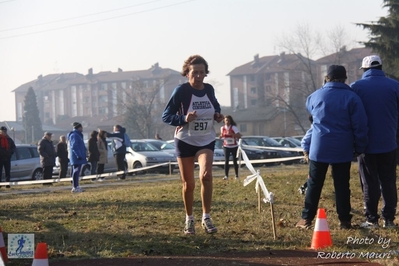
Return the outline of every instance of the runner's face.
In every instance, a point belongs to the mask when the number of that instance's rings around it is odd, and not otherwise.
[[[202,89],[203,87],[203,81],[206,76],[205,65],[203,64],[198,64],[194,65],[190,65],[189,68],[189,72],[187,75],[187,77],[191,86],[194,88]]]

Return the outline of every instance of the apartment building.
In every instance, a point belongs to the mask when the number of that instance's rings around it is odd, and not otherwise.
[[[286,136],[304,134],[310,125],[305,105],[306,97],[322,86],[329,65],[336,64],[344,65],[347,70],[348,77],[347,84],[361,78],[363,72],[359,68],[364,57],[372,53],[369,48],[355,48],[348,51],[344,46],[339,52],[323,57],[317,60],[312,60],[299,54],[284,54],[259,57],[258,53],[252,60],[229,71],[232,114],[240,128],[241,133],[249,135]]]
[[[100,116],[111,118],[123,114],[124,110],[123,103],[129,100],[129,96],[135,90],[144,90],[155,87],[158,91],[156,96],[159,103],[164,103],[168,100],[170,95],[177,84],[184,82],[185,78],[181,76],[179,72],[168,68],[163,68],[157,63],[145,70],[129,71],[124,71],[120,68],[115,72],[107,71],[94,73],[93,69],[89,69],[86,75],[79,73],[71,73],[51,74],[43,76],[39,75],[37,79],[24,84],[12,91],[15,93],[16,113],[17,121],[22,121],[24,112],[24,99],[29,87],[33,88],[36,94],[40,117],[42,122],[46,124],[54,124],[66,118],[79,117],[93,117]]]

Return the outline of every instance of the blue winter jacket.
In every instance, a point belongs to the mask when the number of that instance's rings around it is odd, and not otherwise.
[[[86,154],[87,156],[86,147],[84,141],[82,132],[76,129],[72,130],[74,131],[69,132],[67,136],[68,140],[68,147],[69,151],[68,151],[70,162],[73,165],[83,164],[87,163]]]
[[[397,143],[396,138],[398,126],[399,98],[399,85],[398,81],[386,77],[383,71],[378,69],[370,69],[363,73],[362,79],[355,82],[350,85],[352,89],[361,99],[365,108],[368,119],[368,126],[369,130],[368,134],[369,142],[365,152],[371,154],[391,152],[397,148]]]
[[[313,118],[313,123],[309,135],[311,135],[310,140],[309,158],[314,161],[328,163],[340,163],[349,162],[352,160],[354,152],[363,153],[368,142],[367,135],[368,130],[367,125],[367,117],[361,99],[352,91],[348,85],[340,82],[327,82],[324,86],[311,94],[307,99],[306,105],[307,109]]]

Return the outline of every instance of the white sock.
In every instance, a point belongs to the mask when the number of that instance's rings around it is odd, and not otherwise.
[[[210,218],[210,214],[208,213],[203,213],[202,220],[209,218]]]
[[[193,221],[194,220],[194,216],[192,215],[187,215],[186,213],[186,221],[191,221],[192,220]]]

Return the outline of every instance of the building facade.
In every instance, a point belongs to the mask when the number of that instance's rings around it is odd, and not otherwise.
[[[124,106],[134,91],[139,90],[143,91],[148,90],[156,91],[156,101],[160,103],[165,103],[169,98],[176,85],[185,81],[178,71],[166,68],[161,68],[157,62],[151,69],[135,71],[123,71],[119,68],[117,72],[106,71],[106,72],[93,73],[93,69],[89,69],[87,74],[73,73],[51,74],[44,76],[41,75],[35,80],[22,85],[13,91],[15,93],[16,115],[17,121],[22,121],[24,114],[24,99],[29,87],[32,87],[36,94],[40,117],[43,124],[54,124],[66,118],[79,117],[88,117],[103,116],[109,119],[123,114],[125,110]]]

